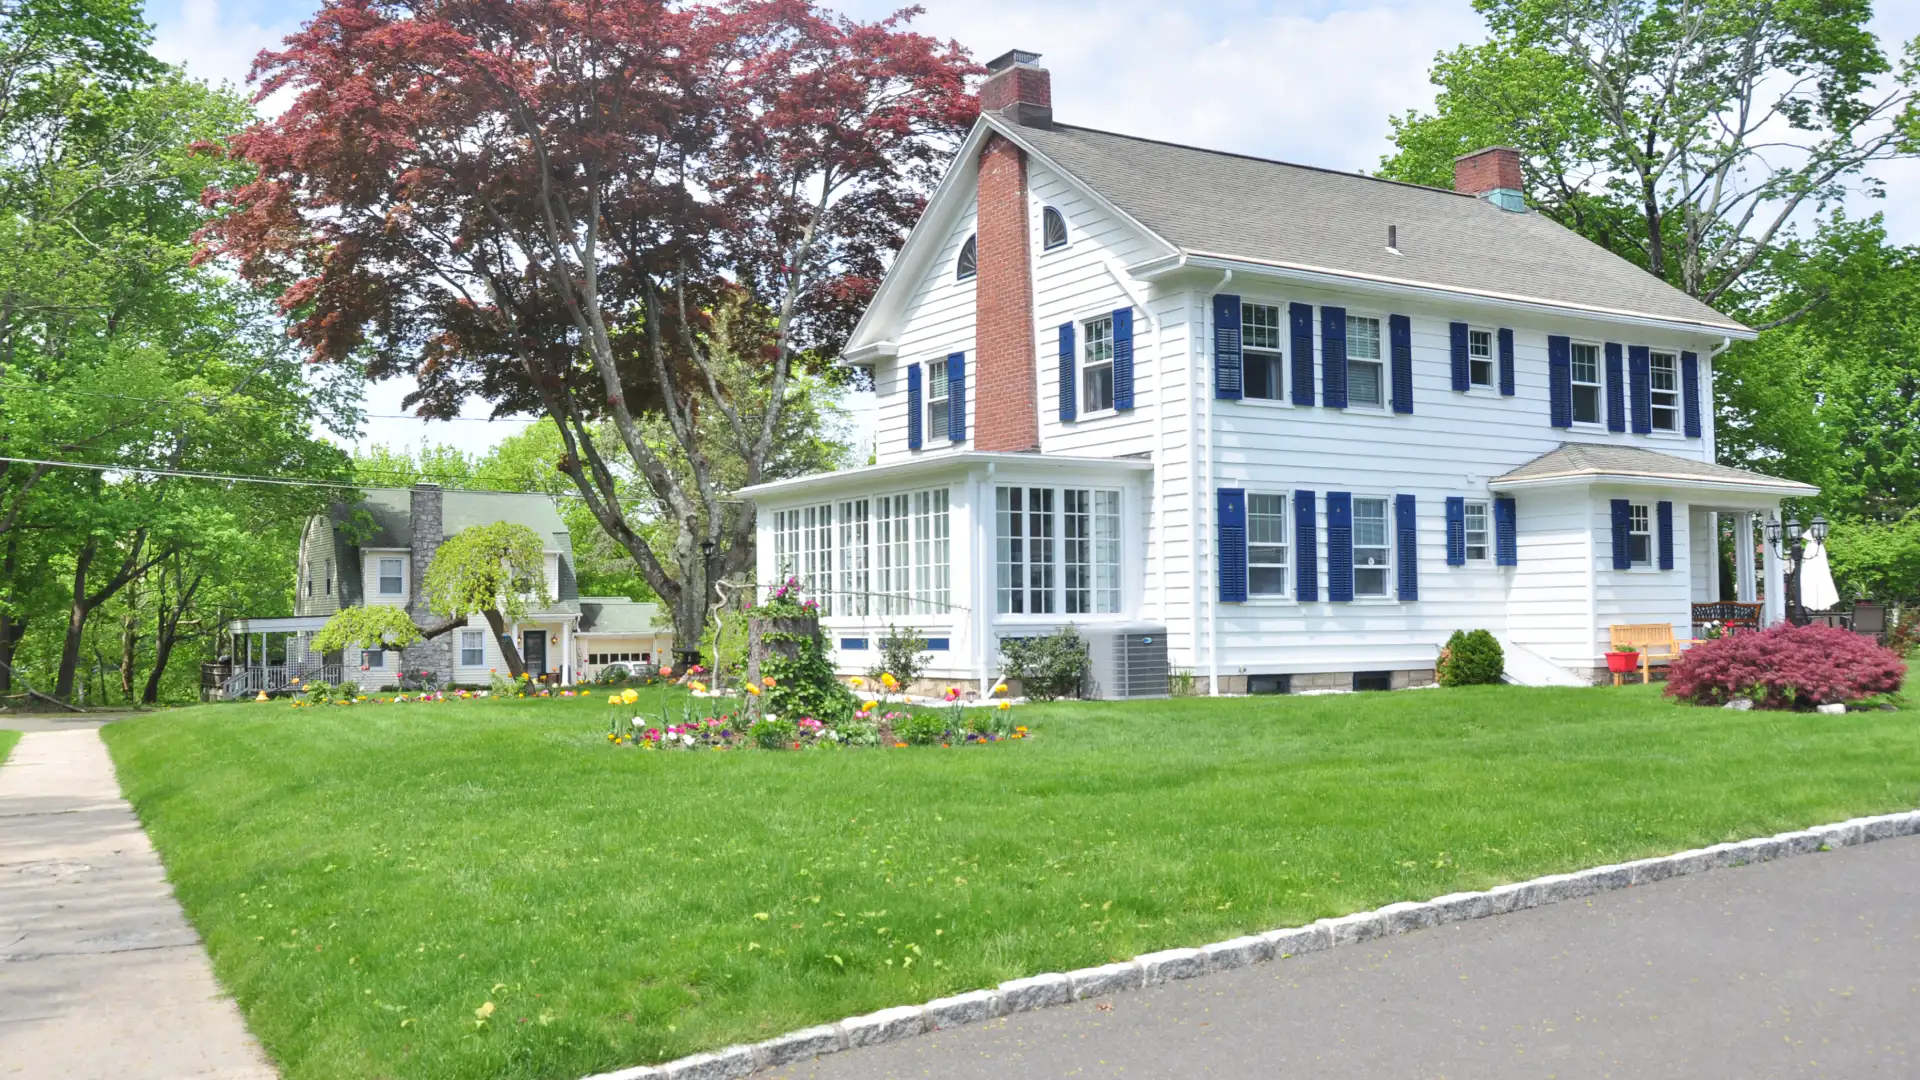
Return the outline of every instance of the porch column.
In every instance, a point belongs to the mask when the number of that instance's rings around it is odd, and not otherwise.
[[[573,627],[571,620],[562,621],[561,634],[562,661],[560,671],[560,681],[562,686],[572,686],[572,670],[574,663],[574,650]]]
[[[1786,615],[1785,603],[1784,560],[1775,554],[1771,545],[1763,545],[1764,569],[1765,575],[1763,624],[1769,626],[1785,620]],[[1776,519],[1776,513],[1770,510],[1767,515],[1768,525]]]
[[[1756,599],[1754,560],[1754,514],[1750,512],[1741,512],[1734,515],[1736,566],[1735,570],[1736,600],[1745,603],[1753,603]]]

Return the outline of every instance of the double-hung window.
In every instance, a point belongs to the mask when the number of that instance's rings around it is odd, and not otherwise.
[[[399,596],[404,594],[404,559],[383,557],[378,560],[378,588],[381,596]]]
[[[1352,519],[1354,592],[1356,597],[1385,597],[1389,595],[1390,557],[1388,518],[1388,499],[1379,497],[1354,497],[1352,505]]]
[[[1283,494],[1249,494],[1246,500],[1248,593],[1257,596],[1285,596],[1288,559],[1287,526],[1287,497]]]
[[[1083,389],[1082,414],[1090,414],[1113,410],[1114,406],[1114,331],[1112,315],[1106,315],[1084,323],[1084,346],[1082,356],[1081,383]]]
[[[1470,385],[1480,387],[1492,387],[1494,382],[1494,331],[1483,329],[1470,329],[1468,333],[1468,368]]]
[[[1680,405],[1678,359],[1674,353],[1653,352],[1650,356],[1650,375],[1651,421],[1653,430],[1672,432],[1679,430]]]
[[[1382,357],[1380,319],[1350,314],[1347,318],[1348,400],[1350,405],[1379,408],[1384,407],[1384,369]]]
[[[1486,502],[1467,501],[1464,505],[1465,558],[1469,563],[1489,561],[1491,555],[1490,505]]]
[[[1280,308],[1276,305],[1244,303],[1242,311],[1243,396],[1252,399],[1279,400],[1283,398],[1283,363]]]
[[[1651,554],[1652,548],[1649,508],[1647,504],[1635,503],[1629,507],[1629,521],[1628,544],[1630,565],[1643,568],[1652,564]]]
[[[385,666],[385,649],[369,649],[362,652],[363,665],[372,670],[383,670]]]
[[[1573,421],[1577,424],[1602,424],[1602,390],[1599,346],[1591,343],[1574,343],[1570,345]]]
[[[927,394],[925,430],[928,440],[949,439],[949,379],[947,369],[948,362],[945,358],[926,362],[925,371]]]
[[[461,666],[476,667],[485,663],[484,646],[484,632],[476,629],[460,630],[460,662]]]

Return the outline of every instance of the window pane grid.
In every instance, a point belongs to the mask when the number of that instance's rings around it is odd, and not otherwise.
[[[1493,381],[1493,334],[1491,330],[1470,329],[1468,337],[1469,380],[1472,385],[1491,386]]]
[[[1483,502],[1467,502],[1464,511],[1464,524],[1466,557],[1469,562],[1486,561],[1490,556],[1489,506]]]
[[[1353,538],[1354,590],[1356,596],[1385,597],[1388,593],[1390,550],[1388,546],[1387,500],[1380,498],[1354,498],[1353,503]]]
[[[1381,360],[1380,322],[1377,318],[1349,315],[1347,320],[1348,380],[1348,399],[1350,404],[1375,407],[1383,407],[1383,367]]]
[[[1570,348],[1574,422],[1586,424],[1597,424],[1601,422],[1601,382],[1598,345],[1585,343],[1573,343]]]
[[[1651,565],[1651,536],[1649,507],[1645,504],[1631,504],[1629,511],[1629,535],[1628,539],[1630,563],[1635,566]]]
[[[1092,413],[1113,409],[1113,355],[1114,345],[1112,316],[1106,316],[1087,322],[1084,327],[1084,339],[1082,380],[1083,386],[1083,412]]]
[[[995,489],[996,560],[996,611],[1005,614],[1118,614],[1121,609],[1120,558],[1120,492],[1108,490],[1002,486]]]
[[[1670,431],[1678,430],[1680,398],[1679,393],[1678,358],[1672,353],[1652,353],[1650,359],[1650,392],[1652,411],[1652,425],[1655,430]]]
[[[1286,591],[1287,543],[1287,497],[1283,494],[1251,494],[1247,496],[1248,590],[1251,595],[1284,595]]]

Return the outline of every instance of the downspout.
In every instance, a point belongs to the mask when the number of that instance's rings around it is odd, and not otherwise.
[[[1205,486],[1201,501],[1206,509],[1208,530],[1205,536],[1217,536],[1217,522],[1215,518],[1214,431],[1213,394],[1205,394]],[[1208,659],[1210,696],[1220,696],[1219,679],[1217,620],[1219,602],[1216,588],[1208,593]],[[1233,269],[1227,269],[1213,293],[1220,293],[1229,285],[1234,276]],[[1208,569],[1217,569],[1218,554],[1209,546]]]

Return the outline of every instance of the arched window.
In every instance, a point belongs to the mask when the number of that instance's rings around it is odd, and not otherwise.
[[[1066,246],[1068,242],[1068,229],[1063,214],[1054,207],[1048,206],[1043,209],[1042,219],[1043,233],[1043,250],[1052,250]]]
[[[956,265],[956,280],[963,281],[975,277],[977,273],[977,255],[976,236],[969,236],[962,246]]]

